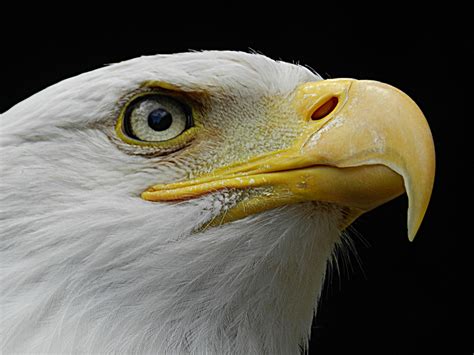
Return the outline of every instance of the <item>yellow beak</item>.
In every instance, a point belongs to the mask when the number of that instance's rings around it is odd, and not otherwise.
[[[297,90],[293,99],[294,108],[305,126],[304,134],[288,149],[266,154],[247,161],[218,169],[212,173],[193,180],[170,184],[155,185],[142,194],[142,198],[152,201],[164,201],[188,199],[220,189],[231,188],[243,189],[266,186],[272,188],[272,192],[239,203],[226,214],[225,221],[237,220],[251,214],[288,204],[306,201],[320,201],[338,204],[350,211],[342,227],[346,226],[361,214],[374,208],[398,196],[406,191],[409,199],[408,220],[408,237],[412,241],[422,221],[428,205],[434,181],[435,163],[434,145],[429,127],[420,109],[406,94],[389,85],[373,81],[358,81],[351,79],[335,79],[303,84]]]

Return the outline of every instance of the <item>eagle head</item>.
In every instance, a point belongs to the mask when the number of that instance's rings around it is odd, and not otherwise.
[[[340,233],[358,216],[406,192],[409,196],[408,235],[412,240],[427,208],[434,180],[434,147],[429,127],[421,111],[407,95],[389,85],[373,81],[346,79],[325,80],[305,67],[272,60],[257,54],[212,51],[142,57],[115,64],[60,82],[21,102],[1,115],[1,163],[0,200],[1,204],[0,277],[2,320],[0,325],[3,352],[103,353],[289,354],[307,346],[313,314],[333,251],[346,236]]]

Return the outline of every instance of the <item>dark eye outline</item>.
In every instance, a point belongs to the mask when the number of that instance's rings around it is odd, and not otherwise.
[[[184,130],[179,134],[181,134],[190,128],[194,126],[192,111],[190,107],[172,97],[164,95],[156,94],[148,94],[136,98],[129,103],[126,108],[123,117],[123,130],[126,135],[131,138],[138,141],[150,143],[161,143],[173,140],[175,137],[162,141],[146,141],[139,138],[134,134],[131,124],[131,115],[133,111],[141,102],[150,100],[154,100],[160,103],[160,99],[163,98],[174,101],[182,110],[186,118],[186,122]]]
[[[189,101],[193,102],[193,100],[187,100],[183,98],[178,94],[165,94],[154,92],[142,92],[135,95],[127,100],[120,110],[115,127],[115,133],[122,141],[129,145],[147,148],[151,148],[158,151],[165,151],[169,152],[178,150],[185,146],[196,137],[197,133],[201,127],[200,123],[196,119],[197,111],[195,111],[194,106],[186,104]],[[136,104],[151,97],[165,97],[174,101],[183,108],[187,118],[186,127],[182,133],[175,137],[164,141],[143,141],[131,134],[129,119],[131,113]],[[124,119],[127,115],[127,120]]]

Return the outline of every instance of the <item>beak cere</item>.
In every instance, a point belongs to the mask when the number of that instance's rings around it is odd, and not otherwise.
[[[218,189],[231,188],[239,189],[266,186],[273,187],[271,195],[257,196],[234,207],[226,214],[225,221],[240,219],[249,215],[287,204],[305,201],[322,201],[338,204],[351,210],[350,217],[345,223],[345,227],[360,215],[398,196],[406,191],[409,199],[408,220],[408,237],[412,241],[420,225],[429,202],[434,181],[435,161],[434,145],[429,127],[420,109],[406,94],[389,85],[373,81],[358,81],[350,79],[335,79],[303,84],[296,90],[293,100],[293,105],[304,126],[304,132],[290,148],[266,154],[216,170],[210,174],[192,180],[170,184],[155,185],[142,194],[142,198],[152,201],[165,201],[189,199]]]

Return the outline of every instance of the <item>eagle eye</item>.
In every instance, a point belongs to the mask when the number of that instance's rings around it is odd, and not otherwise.
[[[123,132],[128,138],[141,142],[163,142],[171,140],[179,135],[189,128],[193,126],[191,111],[188,106],[171,97],[157,94],[147,94],[134,99],[127,106],[124,112],[122,120]]]

